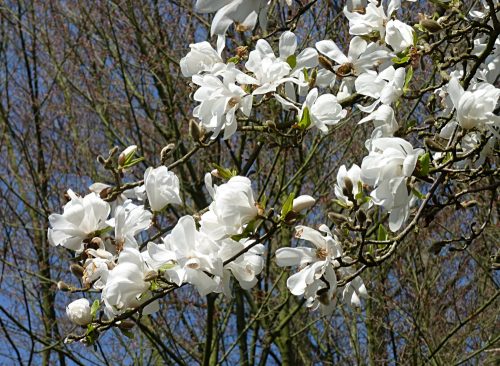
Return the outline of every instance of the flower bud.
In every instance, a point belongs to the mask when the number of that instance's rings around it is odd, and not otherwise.
[[[318,69],[314,68],[309,79],[308,85],[309,89],[313,89],[316,84],[317,76],[317,70]]]
[[[328,216],[336,225],[340,225],[340,224],[348,221],[348,218],[343,215],[340,214],[335,212],[330,212],[329,211]]]
[[[460,202],[460,206],[463,208],[468,208],[477,206],[478,202],[475,200],[470,200],[466,201]]]
[[[324,305],[329,305],[331,301],[331,300],[329,297],[329,289],[327,288],[323,288],[317,291],[317,298],[320,303]]]
[[[189,133],[195,142],[198,142],[203,138],[204,134],[204,133],[201,126],[193,119],[190,119],[189,124]]]
[[[119,166],[123,166],[132,158],[135,153],[137,149],[137,146],[135,145],[131,145],[121,152],[118,158],[118,164]]]
[[[62,291],[66,292],[71,290],[70,286],[63,281],[59,281],[57,284],[58,289],[61,291]]]
[[[158,272],[153,270],[147,273],[144,278],[144,281],[148,282],[154,280],[158,277]]]
[[[70,270],[75,276],[79,278],[83,277],[84,272],[84,268],[78,264],[76,263],[72,263],[70,266]]]
[[[103,156],[99,155],[97,157],[97,162],[103,165],[106,163],[106,162]]]
[[[430,138],[425,138],[424,141],[427,147],[435,151],[442,152],[446,150],[445,147],[444,147],[437,142]]]
[[[435,33],[439,32],[444,29],[443,28],[437,21],[430,19],[422,19],[420,22],[420,23],[425,29],[431,33]]]
[[[160,158],[163,164],[165,162],[169,154],[175,149],[175,144],[173,143],[171,143],[167,145],[161,150],[160,157]]]
[[[322,55],[318,55],[318,58],[319,64],[329,71],[335,73],[332,62],[327,58]]]
[[[358,221],[361,225],[366,222],[367,218],[366,213],[362,210],[361,209],[357,211],[356,216],[356,217]]]
[[[132,329],[135,325],[135,324],[136,323],[131,320],[123,320],[118,323],[117,324],[120,329],[124,330],[128,330]]]
[[[277,128],[276,123],[273,121],[271,120],[267,120],[265,125],[269,128],[273,130],[276,130]]]
[[[293,205],[292,210],[296,212],[299,212],[306,209],[310,208],[315,204],[316,200],[312,197],[308,195],[301,195],[293,200]]]
[[[103,246],[103,242],[101,238],[99,237],[93,237],[88,246],[88,248],[94,249],[98,249]]]
[[[69,304],[66,308],[66,312],[69,319],[76,324],[84,326],[92,322],[92,318],[90,305],[88,300],[84,298],[76,300]]]
[[[348,192],[344,193],[347,196],[351,196],[353,191],[353,183],[351,179],[347,176],[345,176],[344,180],[344,184],[345,190]]]
[[[219,169],[214,169],[209,173],[213,176],[217,178],[221,178],[222,180],[222,178],[218,170]]]

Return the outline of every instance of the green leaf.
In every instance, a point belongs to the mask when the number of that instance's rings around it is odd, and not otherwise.
[[[350,209],[350,208],[347,204],[340,200],[334,199],[336,200],[332,200],[333,203],[345,209]]]
[[[292,210],[293,206],[293,201],[295,197],[295,196],[294,192],[291,192],[285,201],[282,207],[281,212],[281,218],[284,219],[288,213],[289,212]]]
[[[357,201],[362,200],[364,199],[364,195],[363,184],[360,180],[357,183],[358,192],[354,197]]]
[[[426,197],[426,195],[422,194],[419,190],[414,187],[412,189],[413,195],[414,193],[416,197],[417,196],[420,199],[424,200]]]
[[[98,310],[99,310],[100,305],[100,301],[96,299],[92,304],[91,308],[91,312],[92,318],[95,318]]]
[[[108,232],[112,231],[114,228],[110,226],[108,226],[104,228],[96,231],[90,236],[88,237],[99,237],[103,235]]]
[[[286,60],[286,61],[290,66],[293,70],[297,64],[297,61],[296,56],[292,54],[292,55],[289,56]]]
[[[453,158],[453,154],[451,152],[447,152],[443,159],[442,164],[446,163],[452,160]]]
[[[150,283],[149,290],[154,291],[156,291],[161,290],[161,286],[158,284],[156,280],[152,280]]]
[[[95,342],[98,338],[99,335],[95,328],[92,324],[88,324],[87,326],[87,330],[85,336],[85,342],[87,345],[91,345],[95,343]]]
[[[268,198],[266,194],[263,194],[263,196],[260,203],[260,207],[261,207],[264,212],[266,207],[266,206],[268,202]]]
[[[232,239],[235,241],[239,241],[242,239],[250,237],[254,232],[257,220],[251,220],[246,226],[243,232],[240,234],[235,235],[231,236],[231,240]]]
[[[392,58],[392,62],[396,64],[403,64],[407,63],[410,59],[409,55],[401,57],[396,57]]]
[[[123,165],[122,168],[127,168],[131,167],[144,160],[146,159],[143,157],[139,157],[139,158],[127,160]]]
[[[407,71],[405,78],[405,81],[403,91],[406,93],[409,89],[409,85],[411,80],[413,76],[413,68],[414,67],[410,66]]]
[[[418,23],[414,25],[414,28],[423,33],[427,32],[426,31],[426,29],[419,23]],[[418,38],[415,34],[414,37],[414,42],[416,38],[418,41]],[[416,45],[416,42],[415,43]]]
[[[417,125],[417,121],[415,120],[411,120],[407,122],[406,127],[408,128],[412,128],[416,126]]]
[[[429,173],[430,163],[430,156],[429,152],[426,152],[426,153],[418,157],[418,168],[417,175],[426,177]]]
[[[241,59],[237,56],[236,56],[229,58],[227,61],[228,63],[232,63],[237,64],[240,60]]]
[[[413,45],[416,46],[418,42],[418,38],[417,31],[416,33],[413,29],[412,34],[413,32]]]
[[[383,225],[379,224],[377,234],[377,240],[379,241],[383,241],[387,240],[388,236],[388,234],[386,230]]]
[[[304,69],[302,70],[304,75],[305,81],[307,81],[308,83],[309,79],[308,70],[306,68],[302,68]]]
[[[305,107],[302,114],[302,117],[298,124],[299,128],[304,130],[308,128],[311,125],[311,121],[309,109],[308,107]]]
[[[158,268],[159,273],[160,272],[163,272],[172,268],[176,266],[178,264],[174,262],[170,262],[170,263],[163,264],[162,266]]]
[[[362,205],[371,201],[371,197],[367,196],[363,196],[361,200],[358,199],[358,205]]]
[[[213,165],[217,170],[220,177],[224,179],[228,180],[237,175],[237,174],[234,170],[230,170],[219,165],[214,163]]]

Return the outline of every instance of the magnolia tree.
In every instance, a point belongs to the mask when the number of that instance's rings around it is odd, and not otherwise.
[[[74,277],[62,274],[57,287],[68,295],[58,297],[74,327],[65,334],[65,343],[81,342],[94,346],[114,328],[132,339],[156,316],[178,323],[184,308],[198,304],[205,318],[191,336],[201,340],[196,350],[159,346],[165,362],[183,364],[194,363],[291,364],[349,362],[318,346],[318,354],[306,356],[286,345],[296,336],[320,343],[330,330],[321,319],[335,320],[339,311],[355,314],[361,319],[371,317],[369,301],[379,295],[382,280],[370,274],[382,265],[389,269],[399,256],[416,255],[425,237],[427,250],[439,258],[440,253],[470,251],[495,223],[498,180],[498,143],[500,120],[498,113],[500,62],[499,1],[402,1],[350,0],[343,2],[335,19],[339,35],[311,28],[316,20],[308,17],[324,5],[322,1],[196,0],[193,16],[209,20],[209,33],[202,32],[177,63],[182,77],[178,83],[191,87],[189,115],[178,116],[179,135],[156,153],[156,164],[144,159],[144,148],[138,144],[114,148],[97,159],[102,178],[78,193],[67,187],[66,204],[49,215],[48,241],[56,250],[69,252],[66,263]],[[343,330],[360,364],[411,362],[397,351],[405,347],[404,340],[392,344],[393,350],[379,359],[374,348],[365,354],[358,349],[377,337],[377,332],[366,326],[366,338],[351,335],[356,319]],[[479,356],[498,340],[498,327],[479,343],[460,350],[457,360]],[[448,339],[425,345],[415,363],[435,358]],[[497,289],[485,296],[485,308],[494,303],[499,291],[497,277],[489,274]],[[148,337],[161,345],[168,336],[150,329]],[[499,268],[493,233],[491,268]],[[290,324],[301,315],[306,321],[291,332]],[[168,304],[181,297],[186,300],[176,303],[176,316]],[[201,179],[190,182],[186,170]],[[223,334],[231,327],[237,328],[230,337]],[[222,145],[228,147],[229,154],[219,153]],[[205,152],[203,163],[192,165]],[[442,218],[457,222],[453,227]]]

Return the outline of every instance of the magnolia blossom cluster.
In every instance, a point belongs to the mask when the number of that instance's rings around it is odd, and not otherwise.
[[[113,207],[94,192],[82,197],[69,190],[68,195],[70,200],[64,207],[63,214],[52,214],[49,219],[51,227],[48,233],[50,244],[63,246],[73,251],[83,264],[81,274],[84,287],[100,290],[106,313],[110,318],[128,309],[138,307],[153,296],[156,288],[172,283],[177,285],[192,284],[202,296],[212,292],[223,292],[231,297],[230,278],[234,277],[243,289],[248,289],[254,286],[263,267],[264,245],[248,239],[234,240],[232,236],[242,233],[246,225],[257,217],[259,211],[254,198],[250,180],[245,177],[236,176],[220,186],[212,185],[210,173],[206,175],[207,187],[213,199],[208,211],[203,214],[198,224],[192,216],[181,217],[173,229],[159,242],[148,242],[145,251],[136,239],[152,226],[153,215],[168,206],[182,204],[179,192],[179,180],[175,174],[163,166],[158,168],[147,168],[144,177],[144,185],[133,192],[125,192],[127,196],[136,195],[133,199],[126,199]],[[88,300],[80,299],[68,305],[67,314],[76,324],[85,325],[92,321]],[[143,310],[144,315],[156,311],[158,307],[156,302],[150,300]]]
[[[382,159],[399,162],[392,164],[394,171],[390,174],[379,172],[364,173],[367,165],[377,161],[379,153],[388,144],[392,146],[399,143],[398,139],[390,140],[399,127],[393,108],[403,94],[406,81],[406,68],[393,63],[393,59],[407,57],[415,46],[415,32],[412,27],[395,18],[402,2],[393,0],[386,5],[375,1],[349,2],[343,12],[349,21],[349,33],[353,36],[346,53],[332,40],[322,40],[315,43],[315,48],[307,47],[297,53],[297,37],[290,31],[282,32],[278,43],[279,55],[275,54],[270,44],[262,39],[257,41],[254,49],[249,53],[243,68],[238,67],[245,57],[243,53],[225,63],[221,56],[223,50],[220,46],[217,51],[205,42],[190,45],[191,50],[181,61],[181,69],[185,77],[192,77],[193,83],[199,86],[194,95],[194,100],[200,103],[194,110],[193,115],[198,118],[206,129],[213,132],[213,139],[224,129],[224,138],[229,138],[237,129],[239,112],[244,120],[250,116],[254,99],[260,101],[263,95],[275,97],[285,110],[295,111],[297,125],[304,130],[315,127],[324,133],[328,132],[328,127],[339,123],[348,113],[338,102],[356,93],[372,101],[365,105],[358,104],[356,108],[368,114],[359,123],[373,121],[375,128],[366,145],[370,152],[363,169],[365,183],[374,187],[371,196],[375,204],[383,206],[391,213],[390,228],[396,231],[408,216],[412,193],[406,187],[413,170],[406,169],[403,174],[401,166],[407,155],[419,157],[420,151],[413,155],[413,149],[395,151],[389,148]],[[225,18],[224,26],[218,34],[225,34],[230,23],[250,19],[249,28],[254,28],[257,11],[265,9],[265,3],[249,2],[246,7],[234,0],[224,7],[210,10],[218,11],[211,30],[219,29],[220,21]],[[337,95],[328,92],[338,84]],[[383,165],[377,164],[377,171]],[[198,5],[205,4],[199,0]],[[410,144],[403,140],[405,146]]]

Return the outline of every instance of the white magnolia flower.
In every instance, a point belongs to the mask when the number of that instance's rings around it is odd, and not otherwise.
[[[205,234],[197,230],[193,217],[189,216],[183,216],[178,222],[170,234],[165,237],[162,244],[148,243],[148,255],[153,261],[152,266],[157,269],[165,265],[170,265],[166,272],[171,281],[179,285],[186,283],[194,285],[202,297],[213,291],[218,287],[218,282],[206,274],[206,272],[217,276],[222,277],[222,261],[217,255],[220,247]]]
[[[298,272],[287,279],[287,286],[293,295],[299,296],[304,295],[308,287],[313,287],[316,291],[326,287],[326,283],[328,283],[329,298],[331,298],[337,287],[337,278],[334,270],[340,264],[334,259],[342,255],[342,249],[336,238],[332,236],[327,226],[323,224],[319,229],[328,235],[324,236],[318,231],[305,226],[296,226],[296,237],[307,240],[312,243],[314,247],[279,248],[276,252],[276,259],[277,265],[281,267],[288,266],[298,266],[302,269]],[[308,305],[311,306],[315,299],[317,293],[313,293],[308,300]]]
[[[227,30],[232,23],[236,23],[236,27],[240,31],[250,30],[254,28],[258,20],[262,28],[265,29],[267,24],[267,8],[268,0],[197,0],[195,8],[198,12],[207,13],[216,12],[211,25],[211,35],[218,34],[216,35],[224,36]]]
[[[108,227],[106,220],[110,212],[110,205],[104,201],[95,193],[91,193],[82,198],[76,195],[72,190],[66,191],[71,199],[65,206],[63,214],[50,214],[49,219],[51,227],[48,231],[48,237],[50,244],[55,246],[60,245],[72,250],[79,252],[83,250],[83,240],[96,235],[102,230]]]
[[[221,81],[218,77],[210,74],[202,75],[193,75],[193,82],[201,87],[194,93],[194,99],[201,103],[193,110],[193,116],[199,118],[203,126],[209,131],[213,132],[212,139],[216,138],[222,129],[224,129],[224,139],[228,138],[236,132],[237,128],[236,112],[239,110],[247,117],[250,115],[253,101],[253,97],[245,92],[241,87],[232,82]]]
[[[257,80],[237,68],[233,62],[226,63],[216,63],[210,71],[211,75],[222,78],[222,80],[225,85],[237,83],[243,86],[246,84],[250,85],[257,84]]]
[[[415,169],[419,156],[425,152],[422,148],[414,149],[412,145],[403,139],[395,137],[373,139],[370,154],[363,159],[361,167],[361,177],[363,182],[376,187],[380,182],[394,178],[405,177],[410,177]]]
[[[390,213],[389,220],[389,226],[392,231],[397,231],[408,217],[412,194],[407,188],[407,178],[412,175],[418,161],[418,157],[424,153],[424,149],[414,149],[410,143],[400,138],[380,138],[372,140],[370,154],[363,159],[361,167],[361,177],[365,183],[369,184],[376,187],[371,193],[372,200],[375,204],[380,205],[387,209]]]
[[[219,54],[217,52],[207,41],[191,44],[190,45],[191,51],[184,57],[180,61],[181,72],[186,78],[202,72],[210,72],[216,63],[222,63],[223,61]]]
[[[149,283],[144,280],[145,276],[151,271],[146,264],[143,259],[140,252],[134,248],[126,247],[120,253],[117,266],[110,271],[108,275],[107,281],[102,291],[102,298],[109,314],[118,314],[128,308],[133,308],[138,306],[147,298],[143,295],[149,290]],[[152,310],[152,305],[146,311]]]
[[[398,124],[395,117],[394,110],[389,105],[382,104],[373,112],[358,122],[361,124],[369,121],[373,121],[374,129],[372,133],[370,138],[366,140],[365,145],[368,150],[371,150],[371,142],[379,138],[386,137],[392,137],[399,128]]]
[[[342,257],[342,249],[338,240],[330,231],[326,225],[321,225],[319,229],[324,235],[313,229],[303,226],[296,227],[296,237],[307,240],[312,243],[314,247],[281,248],[276,251],[276,259],[278,266],[297,266],[301,270],[287,279],[287,286],[293,295],[306,297],[306,306],[314,310],[320,307],[323,314],[332,314],[335,302],[334,297],[337,287],[337,271],[344,276],[353,274],[353,268],[345,269],[341,268],[336,258]],[[355,279],[348,283],[343,290],[343,298],[346,303],[352,306],[360,306],[359,298],[367,296],[366,289],[361,278],[355,276]]]
[[[409,218],[410,206],[412,202],[413,194],[407,188],[407,177],[397,177],[391,179],[382,181],[371,194],[372,200],[374,204],[382,206],[390,213],[389,218],[389,229],[394,232],[400,229],[403,223]]]
[[[230,282],[231,274],[237,281],[242,289],[247,290],[255,286],[257,282],[257,276],[262,272],[264,265],[264,260],[263,255],[265,252],[265,247],[261,244],[257,244],[252,240],[244,240],[237,242],[231,239],[224,239],[221,243],[220,249],[218,255],[223,262],[240,253],[251,244],[253,247],[224,266],[223,287],[223,291],[226,296],[231,297]]]
[[[336,197],[341,201],[348,207],[353,207],[354,205],[353,199],[360,193],[360,188],[362,188],[361,171],[360,167],[354,163],[351,168],[347,170],[345,165],[342,165],[339,169],[337,176],[336,184],[334,190]]]
[[[391,66],[378,73],[374,71],[369,71],[360,75],[355,82],[356,91],[360,94],[374,98],[376,101],[370,105],[365,107],[358,105],[359,109],[365,112],[370,113],[381,103],[386,105],[390,105],[396,101],[403,93],[403,89],[405,81],[405,69],[403,68],[393,69],[395,67]]]
[[[382,1],[378,7],[374,1],[369,2],[364,12],[356,12],[358,11],[351,12],[346,6],[344,9],[344,13],[349,21],[349,33],[352,35],[362,35],[379,34],[382,40],[384,38],[385,32],[385,25],[394,11],[396,11],[400,6],[401,0],[391,0],[388,5],[387,16],[383,8]]]
[[[352,307],[360,307],[361,303],[360,298],[367,298],[368,294],[366,288],[362,279],[360,276],[357,276],[345,286],[342,293],[343,302]],[[349,276],[354,273],[354,269],[351,267],[343,267],[339,269],[340,273],[344,276]]]
[[[144,177],[144,186],[151,209],[156,212],[160,211],[169,204],[182,204],[179,193],[179,181],[178,177],[164,166],[156,168],[149,167],[145,172]]]
[[[484,143],[484,146],[481,150],[478,157],[477,155],[472,159],[468,159],[465,163],[477,168],[481,166],[485,163],[486,159],[491,156],[495,156],[495,147],[498,139],[497,135],[494,134],[484,137],[481,133],[473,131],[465,135],[459,145],[465,155],[474,149],[476,149],[480,144]],[[487,139],[486,144],[483,139]]]
[[[280,248],[276,252],[276,259],[278,266],[298,266],[300,271],[288,278],[287,286],[293,295],[306,297],[306,306],[314,310],[320,307],[324,315],[330,314],[334,311],[335,300],[334,296],[337,289],[337,273],[345,277],[354,274],[353,268],[342,268],[336,258],[342,257],[342,248],[336,236],[334,236],[326,225],[320,225],[319,231],[303,226],[296,226],[296,237],[312,242],[313,247]],[[362,279],[358,276],[345,285],[343,292],[343,301],[351,306],[360,306],[360,299],[368,296]]]
[[[495,42],[495,46],[494,48],[487,57],[477,72],[477,77],[482,80],[486,82],[491,84],[495,84],[498,79],[500,75],[500,38],[497,38]],[[485,36],[474,40],[474,48],[471,53],[474,55],[479,56],[483,53],[487,46],[489,38]]]
[[[390,19],[386,26],[385,42],[397,53],[402,51],[413,45],[414,41],[414,31],[412,27],[398,20],[394,20]]]
[[[334,41],[330,40],[323,40],[316,43],[316,47],[320,53],[339,64],[333,68],[340,76],[357,76],[371,69],[389,58],[389,52],[375,43],[368,44],[362,37],[356,36],[351,40],[347,56],[341,51]],[[330,77],[329,84],[337,77],[333,72],[323,69],[318,72],[318,78],[321,79],[323,84],[328,81],[324,78]]]
[[[480,83],[476,85],[473,91],[465,91],[456,78],[452,76],[447,89],[452,102],[457,112],[457,120],[460,126],[466,130],[483,127],[487,125],[498,125],[500,122],[500,118],[493,113],[500,96],[500,89],[496,88],[492,85],[488,83]]]
[[[107,281],[109,271],[115,267],[114,259],[114,255],[104,249],[101,248],[97,249],[87,249],[86,253],[88,257],[85,261],[84,266],[84,272],[82,278],[83,284],[86,288],[91,286],[95,289],[99,290],[103,289]]]
[[[372,120],[375,128],[372,134],[372,139],[375,135],[378,137],[392,137],[394,133],[400,128],[395,118],[395,114],[393,109],[388,105],[382,104],[373,112],[358,122],[361,124]],[[380,133],[376,132],[380,131]]]
[[[310,120],[310,124],[308,128],[315,126],[324,133],[328,133],[328,126],[336,124],[347,115],[347,111],[343,109],[341,105],[337,102],[337,98],[331,94],[324,94],[318,97],[318,89],[314,87],[308,94],[302,108],[299,112],[298,119],[301,121],[307,108]]]
[[[285,31],[280,37],[279,44],[279,57],[276,57],[269,43],[262,39],[258,39],[255,50],[250,52],[248,60],[245,64],[246,69],[254,73],[256,79],[259,86],[252,94],[258,95],[276,91],[277,87],[286,82],[301,83],[297,78],[299,73],[308,68],[314,67],[318,64],[317,53],[313,48],[306,48],[299,55],[295,56],[297,45],[297,40],[295,34],[289,31]]]
[[[88,300],[84,298],[76,300],[67,305],[66,309],[66,313],[69,319],[74,323],[78,325],[85,326],[92,322],[91,308]]]
[[[131,202],[133,201],[127,200],[122,206],[118,206],[115,212],[115,217],[108,221],[108,225],[115,227],[115,240],[117,248],[127,247],[128,246],[137,248],[138,246],[135,235],[149,227],[151,223],[152,213],[144,209],[144,205],[136,205]]]
[[[257,216],[258,212],[254,198],[250,180],[246,177],[238,176],[233,177],[226,183],[219,186],[212,186],[212,182],[210,173],[205,174],[205,181],[207,188],[213,199],[208,211],[202,215],[200,223],[202,231],[206,233],[215,240],[217,240],[228,237],[232,235],[239,234],[243,231],[244,226]]]
[[[341,101],[351,96],[354,92],[355,87],[354,83],[356,78],[348,77],[347,78],[343,78],[339,86],[339,89],[336,96],[339,101]],[[320,85],[319,83],[316,84]]]

